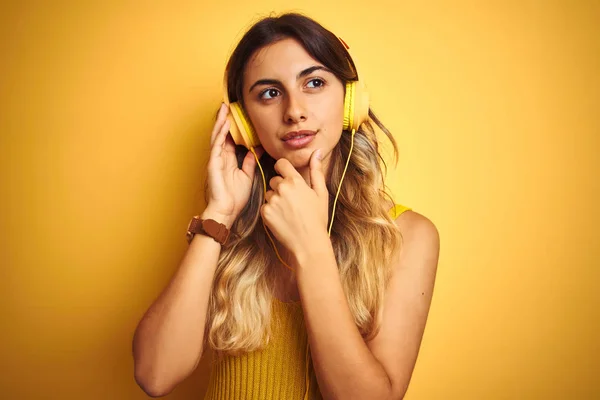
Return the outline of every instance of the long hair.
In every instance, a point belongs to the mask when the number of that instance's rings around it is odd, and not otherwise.
[[[376,124],[392,143],[396,163],[399,152],[394,138],[370,109],[370,120],[362,124],[354,136],[354,146],[338,199],[330,238],[335,255],[342,285],[355,322],[364,340],[370,340],[376,335],[385,289],[389,280],[391,259],[401,246],[401,235],[389,214],[386,199],[393,200],[386,190],[382,168],[388,169],[379,151],[379,146],[372,122]],[[233,234],[221,250],[210,295],[206,324],[205,340],[216,353],[234,355],[261,349],[269,342],[272,333],[270,328],[273,291],[274,266],[277,258],[260,220],[260,208],[264,202],[263,181],[257,166],[249,200],[231,228]],[[255,24],[244,34],[227,63],[226,76],[230,101],[243,101],[242,91],[244,68],[257,50],[283,39],[292,38],[298,41],[310,55],[332,71],[344,83],[358,79],[355,66],[346,49],[334,34],[310,18],[296,13],[288,13],[275,17],[265,17]],[[332,211],[333,203],[351,146],[351,135],[345,131],[332,153],[326,186],[330,194],[329,215]],[[265,152],[260,159],[267,183],[276,173],[274,169],[275,160]],[[236,151],[239,167],[248,149],[238,145]]]

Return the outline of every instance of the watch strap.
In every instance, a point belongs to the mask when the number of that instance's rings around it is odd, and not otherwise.
[[[211,237],[222,245],[226,243],[230,232],[225,225],[218,222],[212,219],[201,219],[200,216],[194,216],[191,220],[189,224],[186,236],[189,244],[196,233],[197,234],[202,234]]]

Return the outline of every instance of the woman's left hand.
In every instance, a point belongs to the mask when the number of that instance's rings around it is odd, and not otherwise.
[[[321,161],[318,157],[319,149],[312,153],[310,160],[310,186],[288,160],[283,158],[278,160],[275,164],[275,170],[280,176],[273,177],[269,182],[272,189],[266,193],[266,203],[261,208],[261,214],[266,226],[270,229],[280,243],[285,246],[287,250],[296,255],[301,251],[305,251],[329,236],[327,228],[329,194],[327,189]]]

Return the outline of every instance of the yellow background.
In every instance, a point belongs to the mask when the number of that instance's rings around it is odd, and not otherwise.
[[[0,11],[0,156],[1,286],[0,397],[7,399],[146,399],[134,382],[130,340],[140,317],[171,276],[187,246],[183,235],[190,217],[203,209],[202,189],[213,115],[220,101],[222,72],[226,57],[249,23],[271,11],[304,11],[344,38],[360,63],[372,95],[372,105],[400,143],[401,160],[387,180],[398,200],[434,220],[442,236],[442,249],[434,299],[422,349],[406,399],[600,399],[599,290],[598,196],[600,183],[600,8],[597,1],[384,2],[264,1],[229,2],[3,2]],[[206,384],[205,363],[168,398],[200,399]]]

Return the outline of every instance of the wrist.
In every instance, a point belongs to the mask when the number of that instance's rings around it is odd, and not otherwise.
[[[231,215],[225,214],[214,209],[208,206],[202,213],[200,219],[211,219],[226,226],[227,229],[231,229],[231,227],[235,219]]]
[[[300,270],[312,265],[318,265],[326,258],[332,256],[335,260],[335,257],[329,236],[326,233],[324,238],[315,238],[308,244],[300,247],[296,250],[292,252],[292,261],[294,268]]]

